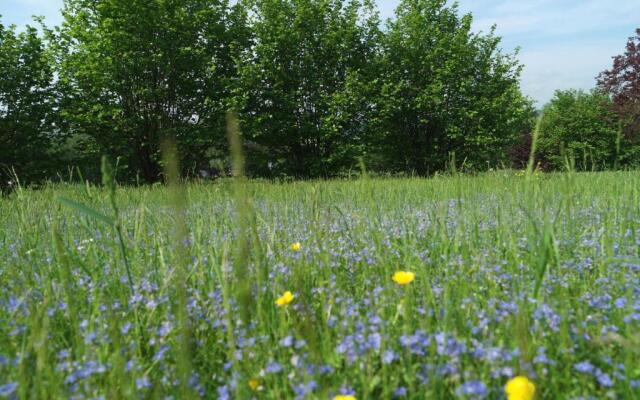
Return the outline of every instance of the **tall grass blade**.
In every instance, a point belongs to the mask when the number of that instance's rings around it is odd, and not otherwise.
[[[77,202],[72,200],[65,197],[58,197],[58,201],[62,204],[73,209],[78,212],[102,222],[110,226],[115,226],[115,219],[104,214],[82,203]]]

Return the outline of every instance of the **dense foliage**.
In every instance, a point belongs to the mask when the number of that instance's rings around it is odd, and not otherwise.
[[[179,144],[185,168],[205,167],[206,155],[210,148],[224,144],[224,117],[230,93],[230,82],[235,73],[233,62],[236,40],[243,36],[231,34],[236,26],[233,11],[225,1],[211,0],[154,1],[142,0],[106,0],[98,2],[83,0],[66,0],[63,12],[65,19],[55,39],[58,58],[59,85],[62,95],[61,113],[67,125],[67,134],[88,136],[95,141],[100,151],[122,159],[123,169],[148,181],[157,179],[160,171],[159,158],[159,145],[163,138],[175,138]]]
[[[384,39],[375,109],[372,116],[373,124],[372,134],[380,137],[385,168],[403,171],[410,170],[423,174],[440,170],[454,153],[467,166],[478,168],[497,165],[505,160],[505,149],[512,145],[531,116],[531,104],[520,94],[518,82],[520,67],[514,57],[501,54],[499,50],[499,39],[491,33],[485,36],[471,33],[471,15],[459,16],[456,7],[445,7],[446,1],[405,0],[401,2],[396,12],[396,19],[390,22]]]
[[[597,91],[588,92],[569,90],[556,92],[554,98],[543,108],[543,116],[540,126],[540,136],[538,144],[540,158],[545,161],[545,165],[555,169],[574,168],[580,170],[603,169],[613,168],[623,155],[618,153],[620,148],[619,121],[611,109],[612,103],[609,97]]]
[[[52,88],[53,78],[53,70],[51,61],[42,40],[38,35],[36,29],[30,27],[18,34],[15,27],[5,27],[0,24],[0,189],[14,179],[16,174],[23,180],[28,182],[46,177],[53,169],[51,152],[53,148],[51,140],[55,132],[53,115],[55,107]]]
[[[50,147],[30,138],[56,139],[54,163],[48,171],[49,177],[69,166],[79,166],[86,176],[96,176],[99,157],[102,153],[119,160],[120,179],[155,181],[161,176],[160,143],[168,137],[177,141],[185,174],[226,164],[225,114],[229,109],[239,114],[248,157],[248,173],[259,176],[327,177],[337,175],[363,165],[379,171],[427,174],[443,169],[454,154],[468,168],[484,168],[506,162],[506,150],[530,123],[531,104],[519,91],[520,66],[513,55],[501,54],[498,36],[471,32],[471,15],[464,15],[443,0],[401,0],[395,18],[383,24],[372,2],[355,0],[259,0],[229,3],[224,0],[65,0],[62,26],[44,30],[44,44],[32,28],[19,40],[36,42],[36,49],[11,45],[10,39],[2,39],[3,48],[13,46],[14,57],[25,57],[37,50],[40,58],[36,66],[8,70],[2,77],[17,86],[20,74],[47,88],[54,82],[55,103],[30,98],[33,93],[6,88],[14,96],[25,96],[19,103],[36,104],[42,112],[56,115],[56,130],[49,129],[41,115],[28,117],[31,131],[17,134],[23,143],[10,146],[14,155],[2,157],[5,164],[15,167],[18,174],[29,178],[28,145],[48,152]]]
[[[636,31],[636,35],[628,40],[625,53],[614,57],[612,68],[601,73],[598,79],[599,87],[613,98],[615,112],[624,120],[624,131],[627,137],[633,138],[640,143],[640,28]]]
[[[251,23],[253,42],[241,61],[239,71],[241,107],[245,137],[257,145],[251,149],[249,160],[252,171],[264,174],[285,174],[295,176],[330,176],[342,168],[351,166],[358,152],[357,147],[364,138],[366,125],[362,119],[365,104],[357,101],[358,84],[369,74],[370,63],[375,62],[380,34],[377,17],[371,4],[339,0],[261,0],[254,3],[251,12],[255,16]]]
[[[377,172],[430,174],[447,168],[477,170],[508,166],[520,168],[527,163],[535,117],[532,101],[521,94],[519,82],[522,67],[514,54],[503,54],[495,32],[475,33],[471,30],[472,18],[444,0],[401,0],[391,20],[381,21],[371,0],[135,0],[64,0],[62,25],[53,29],[28,28],[23,32],[0,26],[0,176],[3,186],[17,175],[23,182],[34,182],[73,171],[98,180],[101,154],[117,161],[120,181],[152,182],[161,178],[160,144],[168,138],[177,143],[184,175],[217,174],[229,168],[225,117],[230,110],[239,116],[247,160],[247,172],[252,176],[279,177],[331,177],[363,167]],[[633,166],[640,153],[640,102],[640,33],[629,40],[625,54],[615,57],[613,67],[599,76],[597,93],[561,92],[546,106],[538,158],[546,168],[598,169]]]

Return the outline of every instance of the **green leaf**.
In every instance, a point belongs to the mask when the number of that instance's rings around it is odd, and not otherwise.
[[[380,376],[376,375],[369,381],[369,391],[371,391],[375,390],[377,386],[381,383],[381,379]]]

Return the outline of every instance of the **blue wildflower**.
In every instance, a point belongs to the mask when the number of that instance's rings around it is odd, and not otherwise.
[[[146,376],[144,376],[144,377],[136,379],[136,387],[138,390],[150,388],[152,386],[150,381],[148,377]]]
[[[394,390],[393,397],[396,398],[406,397],[408,391],[407,390],[405,387],[401,386],[399,386]]]
[[[281,338],[280,344],[281,346],[286,347],[290,347],[292,346],[294,342],[294,338],[293,337],[289,335],[282,339]]]
[[[15,393],[18,387],[18,384],[14,382],[3,385],[1,386],[0,387],[0,396],[3,397],[8,397]]]
[[[266,367],[265,369],[267,373],[277,373],[281,371],[282,371],[282,367],[279,363],[275,362],[269,362]]]
[[[574,364],[574,369],[579,372],[582,373],[592,373],[594,370],[594,366],[588,361],[578,363]]]
[[[482,398],[486,396],[488,392],[486,385],[480,381],[474,380],[463,383],[457,390],[456,393],[459,396],[466,396],[476,398]]]
[[[293,390],[296,396],[296,399],[302,399],[306,398],[316,389],[318,385],[315,381],[311,380],[311,381],[304,383],[299,384],[294,386]]]
[[[613,382],[611,378],[608,374],[598,370],[596,373],[596,378],[599,384],[604,387],[611,387],[613,386]]]
[[[388,350],[384,352],[382,356],[382,362],[385,364],[389,364],[393,362],[396,358],[396,356],[394,352],[390,350]]]

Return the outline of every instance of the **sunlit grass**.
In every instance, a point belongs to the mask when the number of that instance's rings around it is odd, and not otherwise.
[[[351,396],[358,398],[506,398],[505,384],[520,375],[534,383],[537,398],[637,398],[640,394],[640,216],[638,192],[640,177],[636,172],[585,174],[533,174],[529,177],[500,171],[477,176],[458,175],[421,179],[372,179],[278,183],[238,180],[134,188],[116,187],[112,203],[108,187],[56,185],[38,191],[20,190],[0,202],[0,395],[22,398],[149,398],[182,397],[285,399]],[[62,197],[110,218],[118,207],[113,224],[59,201]],[[518,393],[529,393],[529,385],[521,384]],[[121,228],[124,250],[114,225]]]

